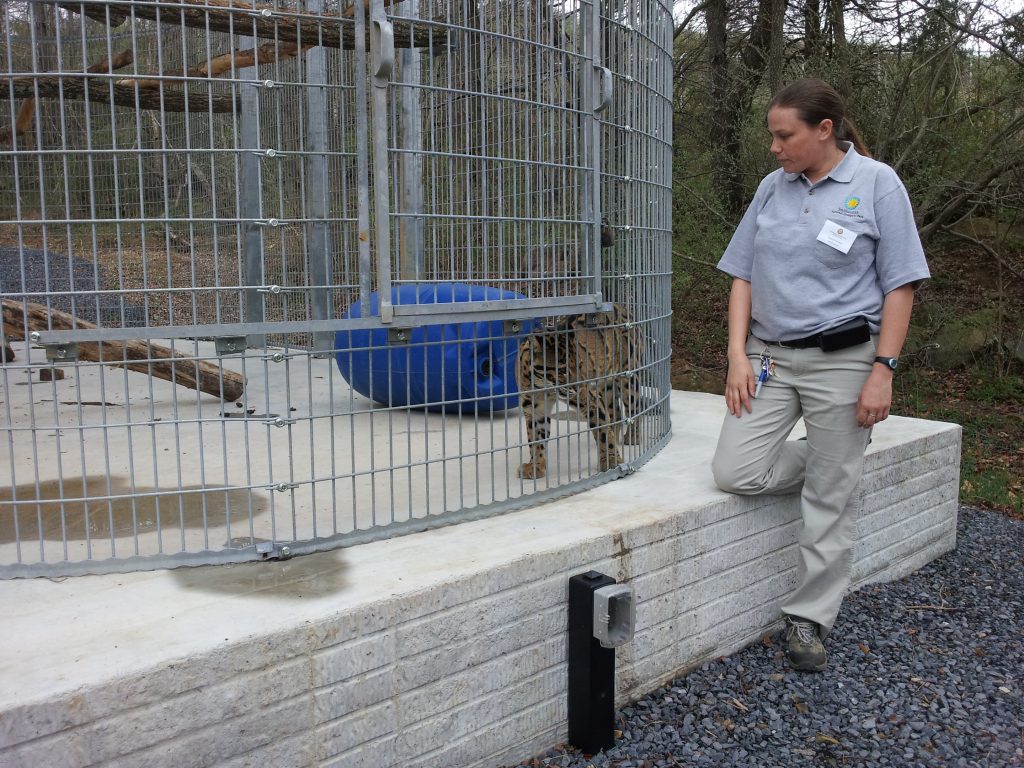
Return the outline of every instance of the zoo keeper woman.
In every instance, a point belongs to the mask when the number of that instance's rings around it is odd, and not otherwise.
[[[767,116],[772,152],[781,167],[763,179],[717,267],[733,277],[728,312],[728,370],[725,397],[728,410],[713,462],[714,481],[722,490],[739,494],[782,493],[801,490],[802,531],[799,536],[799,582],[781,606],[786,618],[784,641],[789,664],[802,671],[822,671],[828,663],[822,640],[829,636],[850,581],[851,556],[859,504],[854,497],[872,427],[888,417],[892,398],[892,380],[908,328],[916,285],[930,276],[907,192],[894,170],[870,157],[838,93],[824,81],[805,78],[786,87],[771,100]],[[800,417],[806,425],[806,440],[786,440]]]

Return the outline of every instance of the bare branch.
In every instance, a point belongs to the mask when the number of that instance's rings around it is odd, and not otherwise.
[[[688,26],[691,21],[698,15],[703,12],[713,0],[705,0],[690,11],[680,24],[675,27],[673,35],[673,40],[677,38]]]
[[[704,266],[717,270],[717,264],[692,257],[677,251],[673,251],[673,256]]]
[[[919,233],[922,239],[926,241],[953,218],[966,203],[985,190],[1001,175],[1018,168],[1024,168],[1024,157],[1017,157],[1006,163],[991,169],[979,179],[972,183],[966,183],[961,187],[962,191],[955,195],[927,224],[920,228]]]
[[[981,29],[975,28],[965,23],[960,22],[952,17],[932,0],[911,0],[921,10],[933,13],[951,27],[970,37],[981,41],[1004,54],[1018,65],[1024,66],[1024,59],[1012,51],[1000,38],[984,33]],[[970,18],[972,21],[981,3],[979,2],[971,12]],[[1006,17],[1001,17],[1002,24],[992,26],[1005,27]],[[986,9],[990,12],[995,10],[991,7],[986,5]]]
[[[1024,282],[1024,272],[1019,271],[1016,267],[1010,264],[994,249],[982,240],[953,229],[947,229],[943,231],[955,237],[969,242],[982,249],[1002,266],[1018,279]]]

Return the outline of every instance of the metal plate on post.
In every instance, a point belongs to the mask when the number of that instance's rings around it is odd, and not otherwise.
[[[402,327],[391,327],[387,329],[388,335],[388,344],[393,345],[408,344],[411,338],[411,329]]]
[[[236,337],[220,337],[215,339],[215,347],[217,355],[241,354],[245,351],[247,344],[247,336],[238,336]]]
[[[78,358],[78,348],[76,343],[43,344],[45,351],[47,360],[54,363],[67,362],[75,362]]]

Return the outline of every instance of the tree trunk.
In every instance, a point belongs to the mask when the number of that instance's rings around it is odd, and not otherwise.
[[[803,12],[804,26],[804,39],[803,52],[805,60],[814,60],[822,54],[822,37],[820,0],[805,0]]]
[[[716,149],[715,164],[719,187],[722,191],[728,209],[737,214],[743,207],[743,194],[738,160],[740,151],[739,123],[740,119],[737,96],[732,81],[728,51],[728,37],[727,22],[729,10],[727,0],[711,0],[705,11],[708,31],[711,100],[713,105],[710,132],[711,146]]]
[[[852,94],[852,85],[850,71],[850,61],[848,41],[846,35],[844,14],[846,5],[845,0],[828,0],[828,10],[829,26],[831,31],[832,57],[835,64],[836,80],[833,85],[848,103]]]
[[[777,93],[782,87],[784,60],[784,24],[786,5],[786,0],[772,0],[767,9],[769,16],[769,36],[767,48],[769,88],[772,94]]]

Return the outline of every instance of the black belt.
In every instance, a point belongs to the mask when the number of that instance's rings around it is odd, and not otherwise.
[[[766,344],[784,347],[800,349],[815,347],[820,347],[821,343],[821,333],[801,338],[789,340],[785,340],[767,341]]]
[[[858,344],[867,343],[870,339],[870,326],[864,317],[857,317],[840,325],[809,336],[795,339],[771,341],[765,343],[786,348],[800,349],[818,347],[827,352],[841,350]]]

